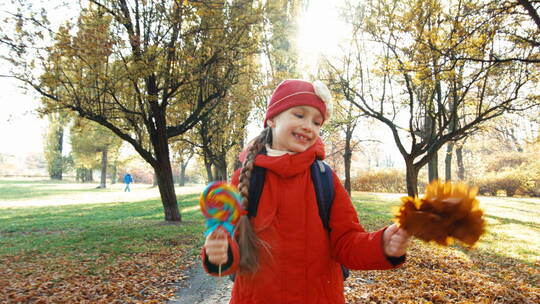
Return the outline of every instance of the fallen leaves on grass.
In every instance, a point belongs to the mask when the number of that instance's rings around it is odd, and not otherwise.
[[[179,274],[189,264],[181,264],[186,254],[185,250],[173,247],[153,252],[136,253],[130,256],[117,256],[103,255],[93,258],[84,255],[78,256],[33,255],[11,256],[3,256],[0,262],[0,302],[5,303],[141,303],[161,303],[172,297],[175,290],[174,283],[185,278]]]
[[[513,259],[499,257],[475,250],[467,252],[460,251],[455,248],[439,246],[414,242],[409,251],[407,261],[401,268],[391,271],[353,271],[345,285],[347,303],[487,303],[540,303],[540,289],[538,285],[540,277],[539,265],[528,265]]]

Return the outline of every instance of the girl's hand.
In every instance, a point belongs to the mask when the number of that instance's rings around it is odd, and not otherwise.
[[[227,233],[220,228],[218,228],[209,235],[206,238],[204,246],[207,255],[210,262],[215,265],[221,265],[226,263],[228,259],[228,246]]]
[[[396,224],[392,224],[384,231],[383,236],[383,242],[384,252],[387,256],[394,257],[399,257],[405,254],[407,250],[411,236],[408,232],[403,229],[399,228]]]

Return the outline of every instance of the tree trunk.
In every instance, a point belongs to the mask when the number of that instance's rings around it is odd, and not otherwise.
[[[351,184],[350,175],[351,163],[352,153],[350,143],[350,136],[346,134],[345,149],[343,157],[344,159],[344,163],[345,179],[344,186],[350,197],[351,193]]]
[[[178,206],[175,191],[169,149],[169,144],[167,134],[167,128],[165,114],[165,109],[158,104],[157,91],[154,74],[148,78],[147,86],[150,93],[150,107],[154,115],[153,119],[155,129],[151,127],[150,138],[155,155],[155,160],[152,165],[153,166],[163,206],[164,207],[165,221],[174,222],[181,222],[181,217]]]
[[[212,169],[213,179],[214,177],[213,182],[214,180],[218,180],[220,179],[219,170],[218,172],[218,167],[214,164],[213,163]]]
[[[214,179],[212,171],[212,165],[209,161],[205,160],[204,162],[206,171],[207,173],[207,183],[214,181]]]
[[[154,171],[153,179],[153,183],[152,187],[154,187],[158,186],[158,182],[159,184],[157,175]]]
[[[234,166],[234,167],[233,171],[235,171],[242,167],[242,163],[239,158],[240,157],[235,157]],[[241,152],[244,148],[244,137],[242,134],[242,136],[239,140],[239,148]]]
[[[172,170],[169,153],[168,141],[164,133],[163,135],[154,137],[152,141],[154,148],[156,157],[156,161],[154,164],[154,171],[162,202],[164,209],[165,217],[165,221],[177,222],[181,222],[181,217],[178,206],[175,191]]]
[[[419,168],[415,167],[413,163],[413,160],[405,159],[406,167],[407,192],[409,196],[414,197],[418,195],[418,174]]]
[[[165,221],[181,222],[181,215],[178,208],[174,186],[172,173],[172,169],[168,158],[166,159],[162,159],[155,171],[158,182],[158,186],[160,193],[165,214]]]
[[[183,156],[182,155],[180,166],[180,174],[178,184],[179,182],[179,186],[185,186],[186,180],[186,173],[187,167],[190,161],[194,154],[194,150],[192,146],[187,158]]]
[[[456,150],[456,158],[458,170],[458,179],[460,180],[464,180],[465,178],[465,170],[463,160],[463,145],[459,145]]]
[[[185,186],[186,172],[186,170],[188,162],[184,162],[186,163],[182,163],[182,164],[180,167],[179,186]]]
[[[117,167],[116,162],[115,160],[114,164],[111,169],[112,169],[111,176],[111,184],[116,184],[117,182]]]
[[[87,182],[92,182],[94,181],[93,176],[93,169],[86,169],[88,170],[87,173]]]
[[[101,175],[100,184],[99,188],[103,188],[102,189],[106,188],[107,160],[107,148],[105,148],[102,150],[101,169]]]
[[[82,174],[81,170],[82,172],[81,168],[76,168],[75,171],[76,176],[75,176],[76,178],[76,182],[82,182]]]
[[[216,167],[215,165],[216,172],[217,172],[215,176],[217,180],[223,180],[223,181],[227,180],[228,175],[227,168],[226,152],[224,152],[217,156],[219,158]]]
[[[56,142],[57,140],[56,146],[57,148],[55,158],[53,161],[52,170],[52,172],[50,172],[50,178],[54,180],[62,180],[63,170],[64,164],[64,160],[62,156],[63,148],[63,126],[58,126],[58,128],[56,132]]]
[[[447,147],[445,159],[445,181],[450,181],[452,180],[451,175],[452,177],[452,156],[454,147],[454,143],[452,142],[448,142]]]
[[[429,182],[439,178],[438,175],[438,152],[434,153],[428,164],[428,176]]]

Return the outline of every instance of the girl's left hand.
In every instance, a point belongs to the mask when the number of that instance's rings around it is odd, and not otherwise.
[[[394,257],[399,257],[405,254],[407,250],[411,236],[408,232],[403,229],[399,228],[395,223],[387,227],[383,234],[383,244],[384,252],[387,256]]]

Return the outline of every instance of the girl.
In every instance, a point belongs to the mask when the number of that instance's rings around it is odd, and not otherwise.
[[[232,183],[237,185],[244,198],[243,204],[246,209],[251,172],[254,166],[266,168],[265,180],[256,215],[250,219],[247,215],[240,218],[234,239],[220,229],[208,236],[202,251],[202,259],[205,270],[212,275],[217,275],[221,264],[221,275],[236,274],[230,303],[236,304],[243,303],[344,303],[343,278],[340,264],[356,270],[393,269],[403,264],[410,236],[394,224],[373,233],[366,233],[358,221],[356,212],[347,193],[333,171],[335,195],[330,212],[330,231],[324,228],[319,213],[310,168],[316,158],[323,159],[325,155],[323,144],[318,135],[322,124],[329,118],[331,110],[331,98],[328,89],[320,82],[312,83],[300,80],[284,80],[275,90],[268,105],[264,123],[265,129],[240,156],[244,166],[233,174]]]

